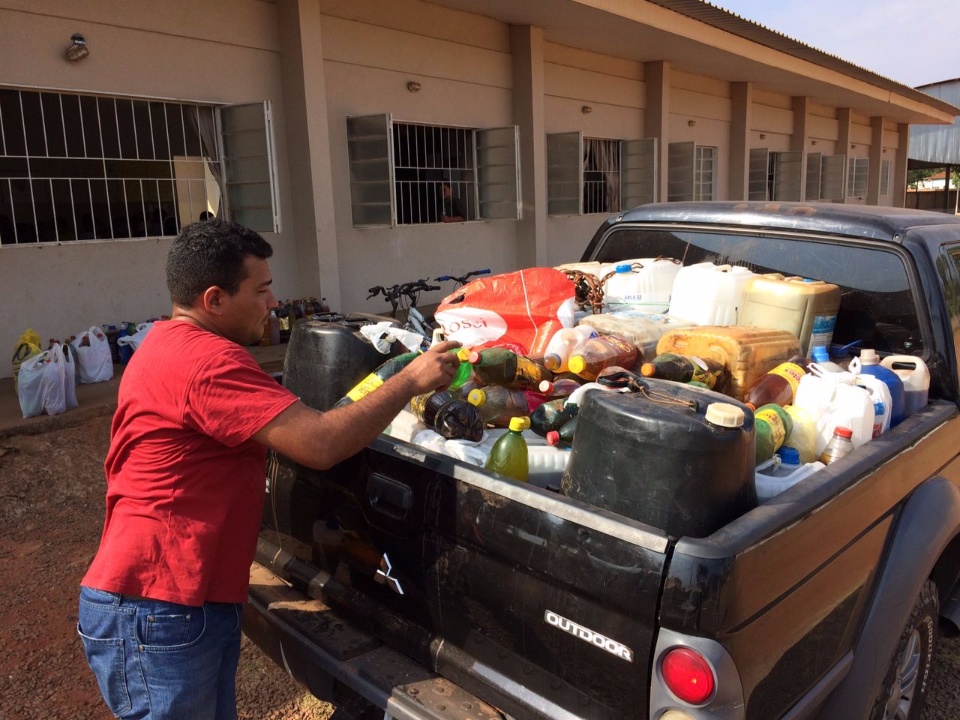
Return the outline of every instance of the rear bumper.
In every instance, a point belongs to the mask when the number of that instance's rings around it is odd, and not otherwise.
[[[274,661],[314,695],[338,706],[338,717],[363,719],[377,717],[400,720],[501,720],[505,717],[501,712],[449,681],[380,642],[377,638],[357,628],[326,605],[294,589],[259,564],[251,566],[249,593],[243,620],[243,632]]]

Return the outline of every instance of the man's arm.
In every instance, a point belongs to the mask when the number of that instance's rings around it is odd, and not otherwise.
[[[317,411],[298,401],[282,412],[253,436],[255,440],[303,465],[317,469],[326,469],[359,452],[377,437],[414,396],[446,387],[453,378],[460,362],[455,353],[447,352],[459,346],[458,342],[448,341],[434,346],[370,394],[356,402],[324,412]]]

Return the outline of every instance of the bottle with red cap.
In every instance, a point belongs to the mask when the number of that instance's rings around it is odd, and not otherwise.
[[[849,454],[855,449],[852,440],[853,433],[851,428],[839,426],[834,429],[833,436],[817,460],[827,465]]]
[[[548,432],[546,438],[548,445],[567,449],[571,448],[576,430],[578,421],[578,416],[574,416],[560,427],[559,429]]]
[[[552,381],[546,379],[539,384],[539,391],[549,399],[554,399],[568,396],[582,385],[581,383],[568,378],[556,378]]]

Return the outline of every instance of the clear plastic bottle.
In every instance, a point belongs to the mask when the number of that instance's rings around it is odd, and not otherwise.
[[[561,373],[567,370],[570,357],[588,340],[597,336],[597,332],[591,327],[584,325],[580,325],[570,328],[563,328],[555,333],[547,345],[543,360],[543,365],[553,372]]]
[[[614,334],[593,338],[585,342],[571,357],[568,364],[570,370],[579,376],[589,381],[594,381],[604,368],[612,366],[620,366],[630,370],[636,365],[639,354],[638,348],[626,339]]]
[[[498,385],[511,388],[528,389],[536,388],[544,380],[551,380],[553,376],[551,372],[541,365],[526,357],[517,354],[506,348],[489,348],[478,351],[471,351],[467,357],[473,365],[473,371],[484,385]]]
[[[511,420],[516,417],[527,416],[530,411],[528,405],[527,397],[523,391],[496,386],[472,390],[467,399],[471,404],[477,407],[484,422],[497,427],[509,427]]]
[[[855,449],[851,439],[853,434],[852,429],[839,426],[835,428],[833,436],[817,460],[827,465],[849,454]]]
[[[651,377],[680,382],[698,382],[711,389],[717,385],[722,377],[724,369],[723,364],[713,360],[691,356],[686,356],[674,353],[661,353],[641,366],[641,374],[646,377]]]
[[[503,435],[496,441],[484,466],[488,470],[522,482],[528,482],[529,468],[528,449],[522,431],[530,427],[530,420],[526,417],[515,417],[510,420],[509,431]]]
[[[744,403],[753,410],[764,405],[772,403],[782,406],[792,404],[801,378],[806,374],[809,361],[801,356],[795,356],[777,366],[765,374],[757,383],[747,390],[744,399]]]
[[[581,383],[568,378],[557,378],[553,381],[545,380],[539,384],[539,391],[548,397],[548,399],[553,399],[565,397],[569,395],[579,387]]]

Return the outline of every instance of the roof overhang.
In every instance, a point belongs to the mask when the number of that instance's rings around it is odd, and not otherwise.
[[[502,0],[427,0],[434,4],[489,17],[509,24],[542,27],[545,41],[644,63],[664,60],[677,70],[730,82],[750,82],[759,90],[809,98],[812,102],[831,107],[849,108],[866,117],[880,116],[898,123],[948,124],[960,113],[960,108],[795,40],[701,0]]]

